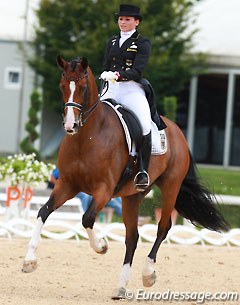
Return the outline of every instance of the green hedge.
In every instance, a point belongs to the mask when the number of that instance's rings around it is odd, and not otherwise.
[[[240,171],[234,170],[230,170],[214,168],[209,168],[199,166],[199,175],[203,181],[203,182],[207,184],[211,191],[217,194],[240,196]],[[155,217],[154,212],[155,208],[161,207],[161,194],[158,188],[154,187],[154,193],[153,198],[146,198],[140,208],[140,216],[151,216],[154,223],[155,221]],[[232,228],[240,227],[240,206],[223,205],[224,204],[219,206],[221,212],[230,224]],[[183,219],[180,217],[178,217],[177,223],[182,223]]]
[[[240,206],[222,205],[219,206],[221,212],[224,217],[229,223],[232,228],[240,228]],[[155,199],[157,198],[146,198],[140,208],[140,215],[143,216],[151,216],[153,224],[155,221],[155,208],[161,207],[161,199],[157,200]],[[177,221],[178,224],[182,224],[184,219],[180,216],[178,216]]]

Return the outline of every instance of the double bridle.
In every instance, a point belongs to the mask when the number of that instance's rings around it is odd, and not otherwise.
[[[63,117],[64,115],[64,110],[68,107],[72,107],[78,109],[80,113],[79,116],[78,121],[80,126],[83,126],[86,122],[92,113],[93,113],[100,101],[100,97],[99,95],[97,100],[89,109],[85,110],[86,106],[87,107],[89,100],[89,93],[88,78],[88,74],[87,70],[86,70],[84,75],[76,78],[68,78],[63,72],[62,77],[63,78],[68,81],[73,81],[75,82],[82,79],[86,78],[87,80],[87,84],[84,95],[84,99],[82,104],[79,104],[73,101],[74,102],[67,102],[67,103],[63,105]]]

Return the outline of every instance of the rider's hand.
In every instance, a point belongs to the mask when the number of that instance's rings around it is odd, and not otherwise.
[[[120,72],[104,71],[100,76],[100,78],[106,81],[111,81],[113,82],[118,80],[120,76],[119,73]]]

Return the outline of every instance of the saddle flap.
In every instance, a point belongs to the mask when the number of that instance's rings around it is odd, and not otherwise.
[[[140,123],[138,119],[134,113],[130,110],[123,107],[123,106],[118,104],[114,99],[106,99],[101,101],[112,107],[118,115],[118,117],[120,112],[121,118],[118,119],[120,119],[122,124],[125,123],[129,133],[131,144],[131,146],[130,153],[133,149],[133,144],[134,142],[136,152],[138,152],[141,146],[142,140],[142,128]]]

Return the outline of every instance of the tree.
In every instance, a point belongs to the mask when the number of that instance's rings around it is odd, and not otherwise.
[[[36,30],[36,37],[33,43],[36,56],[29,61],[33,68],[42,78],[43,98],[44,104],[59,112],[61,111],[61,96],[58,86],[60,76],[60,72],[56,65],[56,56],[60,54],[67,59],[71,59],[80,56],[84,56],[88,58],[91,67],[95,75],[100,74],[103,56],[107,40],[114,34],[118,32],[116,21],[114,14],[119,8],[120,0],[113,0],[109,6],[109,1],[101,0],[41,0],[37,14],[39,21],[39,26]],[[142,34],[148,36],[152,42],[152,50],[151,59],[146,74],[147,77],[151,82],[156,92],[156,96],[157,106],[161,109],[159,101],[166,95],[171,96],[175,95],[183,88],[183,84],[189,79],[192,74],[197,73],[196,69],[201,61],[201,58],[190,55],[189,50],[191,46],[191,39],[194,33],[183,35],[189,21],[189,14],[192,3],[188,0],[170,0],[166,1],[152,0],[141,1],[141,10],[144,16],[144,20],[140,26]]]
[[[60,105],[61,96],[58,87],[60,72],[56,64],[56,57],[59,54],[69,60],[78,56],[82,57],[84,56],[88,58],[91,67],[96,76],[101,72],[101,66],[105,47],[107,40],[116,30],[115,18],[113,13],[114,7],[118,8],[119,0],[112,0],[110,6],[108,1],[100,0],[96,1],[88,0],[59,0],[55,1],[45,0],[41,0],[39,8],[36,13],[39,20],[39,27],[36,28],[36,37],[33,42],[33,46],[35,55],[29,62],[38,75],[42,76],[43,100],[45,105],[59,112],[61,111],[61,103]]]
[[[20,146],[23,152],[27,154],[34,153],[36,154],[37,159],[40,159],[40,156],[39,151],[34,148],[34,142],[39,138],[39,134],[36,130],[37,125],[39,124],[39,120],[38,115],[40,111],[42,106],[42,102],[40,96],[40,94],[35,90],[34,90],[31,95],[31,100],[30,107],[28,113],[28,120],[25,126],[25,128],[27,132],[28,133],[26,137],[21,141]]]
[[[163,99],[163,109],[165,113],[166,117],[175,122],[176,121],[177,103],[177,98],[174,96],[169,96],[168,98],[166,95]]]
[[[184,85],[190,79],[192,75],[197,74],[203,69],[204,63],[204,57],[200,54],[192,54],[190,50],[192,46],[192,38],[196,31],[188,32],[187,30],[190,23],[194,23],[195,17],[191,12],[193,1],[187,0],[171,0],[165,1],[153,0],[149,0],[146,11],[146,19],[144,25],[144,30],[151,39],[152,45],[152,52],[147,71],[147,75],[153,84],[156,95],[156,100],[158,108],[162,109],[161,100],[166,96],[172,96],[176,95],[183,89]]]

